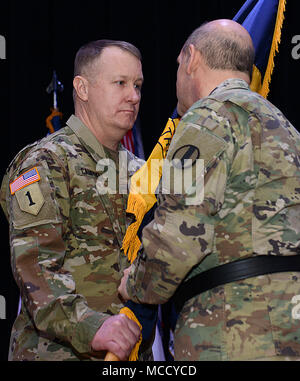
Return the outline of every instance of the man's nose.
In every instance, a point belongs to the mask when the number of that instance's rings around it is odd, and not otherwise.
[[[141,97],[140,89],[135,86],[130,86],[128,90],[127,99],[129,101],[134,104],[138,103],[140,101]]]

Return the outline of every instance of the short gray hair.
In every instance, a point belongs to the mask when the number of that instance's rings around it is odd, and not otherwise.
[[[78,75],[87,75],[86,71],[90,70],[92,64],[98,59],[105,48],[114,46],[119,48],[130,53],[142,61],[142,56],[140,50],[132,44],[128,42],[124,41],[113,40],[105,39],[98,40],[92,41],[84,45],[77,51],[74,62],[74,78]],[[76,92],[73,88],[73,97],[74,103],[76,96]]]
[[[92,41],[82,46],[78,51],[75,57],[74,66],[74,77],[83,74],[84,69],[94,62],[98,58],[99,58],[102,52],[106,47],[110,47],[114,46],[126,51],[127,51],[135,56],[141,61],[142,57],[139,49],[130,43],[129,42],[114,40],[101,39],[101,40]]]
[[[201,53],[205,61],[209,68],[213,69],[230,70],[244,72],[251,78],[255,55],[253,44],[245,44],[239,36],[233,33],[227,35],[216,28],[214,29],[206,27],[207,23],[203,23],[200,27],[193,31],[186,41],[182,49],[183,53],[187,56],[189,53],[188,48],[190,44],[193,44],[197,50]]]

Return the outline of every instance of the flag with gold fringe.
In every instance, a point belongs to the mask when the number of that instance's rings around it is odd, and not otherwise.
[[[250,34],[252,38],[255,50],[255,61],[253,71],[251,84],[250,86],[252,90],[257,92],[267,99],[270,83],[274,67],[274,59],[275,55],[278,51],[281,38],[281,31],[284,18],[284,13],[286,5],[286,0],[247,0],[239,11],[235,16],[233,20],[244,26]]]
[[[158,141],[148,159],[145,163],[131,178],[130,191],[128,199],[126,212],[134,215],[135,219],[129,226],[124,237],[122,249],[130,262],[133,263],[137,256],[141,245],[141,232],[144,225],[152,219],[152,212],[157,201],[155,192],[159,184],[162,173],[162,161],[166,156],[170,143],[179,122],[177,111],[174,111],[172,117],[168,119],[167,123]],[[142,340],[146,341],[149,340],[156,326],[158,310],[158,306],[136,304],[130,300],[126,302],[125,307],[120,310],[120,313],[124,314],[139,325],[141,329],[141,335],[140,339],[133,349],[128,361],[136,361],[138,358],[138,353]],[[104,361],[118,361],[118,357],[108,351]]]
[[[145,216],[157,202],[155,192],[159,184],[162,173],[162,161],[166,156],[171,140],[175,132],[179,119],[180,118],[169,118],[167,123],[157,143],[145,164],[132,176],[131,181],[126,212],[135,215],[135,220],[128,228],[125,235],[122,248],[125,254],[132,263],[136,257],[141,244],[138,234],[139,229]]]

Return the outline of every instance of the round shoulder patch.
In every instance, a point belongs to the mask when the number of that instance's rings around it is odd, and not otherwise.
[[[195,164],[197,159],[199,159],[200,155],[200,151],[199,148],[193,145],[184,145],[180,147],[173,153],[172,160],[175,159],[180,159],[175,161],[174,162],[174,166],[177,168],[187,168],[194,165]]]

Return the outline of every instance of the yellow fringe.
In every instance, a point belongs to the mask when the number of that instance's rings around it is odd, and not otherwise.
[[[127,212],[135,215],[136,221],[130,224],[126,231],[123,241],[122,247],[124,251],[125,255],[127,255],[128,259],[131,263],[136,259],[137,253],[141,244],[141,243],[137,235],[138,230],[140,225],[147,210],[147,206],[145,201],[140,194],[132,194],[130,193],[128,198],[127,207]]]
[[[120,311],[120,313],[124,314],[130,319],[137,323],[141,330],[142,330],[142,326],[136,317],[132,310],[127,307],[123,307]],[[142,341],[142,335],[141,333],[139,340],[136,344],[131,353],[129,359],[129,361],[136,361],[138,358],[138,353],[140,345]]]
[[[131,180],[130,191],[128,199],[126,212],[135,215],[135,220],[127,229],[123,240],[122,247],[124,253],[132,263],[136,258],[141,243],[137,235],[138,230],[146,213],[150,210],[157,200],[154,192],[158,185],[161,177],[162,168],[160,164],[160,160],[165,158],[172,138],[180,119],[173,119],[169,118],[164,130],[147,161],[132,177]]]
[[[54,133],[55,131],[51,122],[52,118],[56,116],[60,116],[58,117],[62,118],[62,113],[57,110],[59,109],[51,108],[52,112],[46,119],[46,125],[50,131],[50,133]]]
[[[274,67],[274,61],[275,53],[278,52],[278,49],[281,38],[281,30],[284,18],[284,13],[286,5],[286,0],[279,0],[279,2],[276,20],[273,37],[272,43],[271,47],[267,66],[264,77],[262,86],[259,92],[263,97],[267,98],[269,91],[269,86]]]

